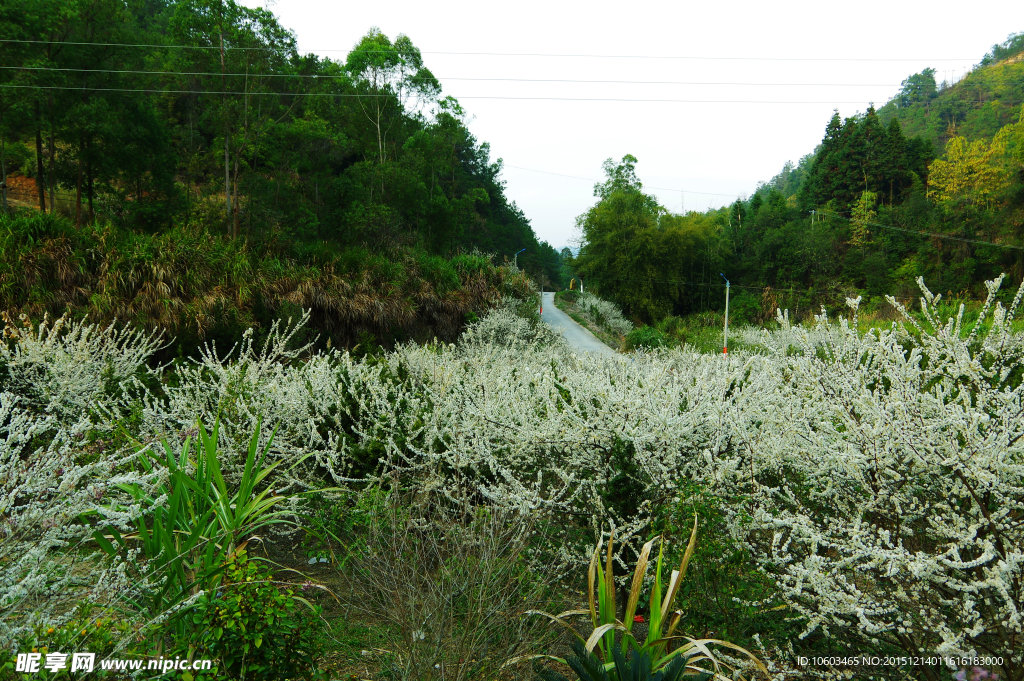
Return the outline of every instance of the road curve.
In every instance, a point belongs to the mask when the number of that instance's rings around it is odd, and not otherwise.
[[[554,292],[544,292],[541,319],[564,337],[570,346],[577,351],[598,355],[615,356],[619,354],[601,341],[588,330],[577,323],[566,314],[554,306]]]

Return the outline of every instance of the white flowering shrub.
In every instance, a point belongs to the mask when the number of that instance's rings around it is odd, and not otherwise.
[[[275,321],[261,347],[254,347],[252,329],[246,331],[240,343],[221,355],[215,345],[204,346],[197,360],[189,361],[176,369],[174,382],[164,386],[159,396],[149,393],[144,396],[139,439],[146,442],[165,439],[178,445],[194,430],[197,418],[210,425],[219,419],[221,447],[237,455],[222,463],[226,478],[236,480],[241,475],[245,452],[252,434],[260,430],[259,449],[264,448],[276,427],[272,457],[290,464],[307,452],[327,446],[318,428],[324,409],[331,406],[318,401],[327,380],[332,386],[336,381],[337,353],[318,354],[301,361],[297,359],[308,351],[309,345],[291,349],[292,341],[309,317],[308,312],[300,319],[283,327]],[[278,480],[280,488],[308,488],[310,480],[292,476]]]
[[[460,345],[469,348],[500,347],[523,350],[533,346],[563,346],[565,341],[561,336],[536,318],[523,313],[524,301],[505,296],[494,309],[488,312],[478,321],[468,325],[460,340]],[[532,298],[524,304],[532,310]]]
[[[157,346],[156,337],[58,321],[35,329],[23,319],[19,329],[8,320],[0,350],[0,374],[4,380],[0,398],[0,645],[5,646],[37,624],[60,623],[80,600],[102,602],[126,587],[124,572],[118,567],[105,569],[81,547],[92,531],[86,518],[98,515],[106,522],[124,527],[138,508],[109,513],[105,505],[112,489],[122,482],[148,483],[128,469],[131,452],[115,446],[111,436],[111,419],[120,418],[127,409],[128,395],[134,390],[144,390],[137,375],[148,371],[145,361]]]
[[[590,293],[584,293],[579,296],[576,304],[581,309],[600,327],[607,331],[619,335],[626,335],[633,330],[633,325],[622,314],[620,309],[613,303]]]
[[[974,331],[961,340],[962,315],[944,322],[933,313],[939,300],[922,283],[922,314],[931,323],[924,329],[906,314],[907,325],[860,335],[849,324],[831,325],[823,313],[818,319],[817,336],[782,322],[783,332],[762,342],[774,350],[764,369],[776,375],[776,391],[759,405],[761,424],[756,438],[746,438],[731,457],[736,469],[725,485],[749,495],[752,524],[736,523],[736,530],[768,571],[776,576],[784,598],[806,621],[805,635],[818,631],[858,638],[866,645],[885,644],[908,653],[1003,657],[1007,670],[1021,671],[1024,558],[1024,435],[1021,338],[1009,334],[1009,323],[1021,300],[1023,284],[1009,310],[990,305],[1000,281],[989,282],[990,298]],[[977,332],[990,312],[994,320],[988,334]],[[924,673],[938,679],[937,668]]]
[[[228,476],[237,475],[244,445],[261,419],[267,436],[277,426],[271,456],[285,464],[273,486],[307,490],[327,483],[356,492],[376,482],[533,515],[539,535],[534,549],[566,569],[586,565],[596,537],[611,521],[627,552],[645,542],[653,520],[680,506],[695,486],[721,501],[727,533],[778,586],[778,596],[818,649],[1003,656],[1003,678],[1021,673],[1024,541],[1024,404],[1021,400],[1024,342],[1009,330],[1024,287],[1007,310],[993,300],[998,281],[989,283],[994,295],[974,333],[962,332],[962,319],[938,320],[935,297],[922,284],[924,327],[911,320],[862,335],[848,322],[833,323],[823,313],[811,327],[795,326],[780,312],[780,329],[756,335],[757,354],[702,355],[683,348],[601,358],[562,352],[556,335],[502,306],[472,326],[457,345],[403,346],[381,357],[358,361],[345,353],[302,354],[287,347],[295,328],[274,331],[260,349],[248,337],[226,357],[211,348],[171,377],[153,369],[159,388],[105,389],[92,377],[111,371],[127,387],[147,357],[148,339],[95,347],[97,359],[71,352],[86,330],[52,337],[22,333],[2,357],[20,373],[2,398],[0,532],[7,532],[0,555],[0,612],[4,618],[53,602],[74,542],[85,536],[80,514],[105,512],[95,486],[115,476],[132,476],[134,449],[126,442],[83,456],[78,434],[88,443],[124,425],[144,445],[162,437],[177,447],[198,416],[210,424],[219,414]],[[96,584],[116,584],[116,571],[79,557],[78,578]],[[285,475],[289,463],[308,453],[307,464]],[[46,376],[79,377],[57,387]],[[931,679],[942,672],[935,667],[920,672]],[[622,568],[633,563],[625,553],[617,557]],[[117,493],[105,482],[106,499]]]
[[[20,395],[26,406],[66,418],[75,418],[81,414],[92,412],[103,415],[97,422],[108,422],[122,415],[127,394],[141,388],[140,377],[160,373],[147,365],[147,359],[161,347],[161,334],[147,334],[125,328],[117,331],[113,324],[101,329],[93,325],[70,322],[64,317],[51,323],[46,319],[35,328],[23,314],[18,325],[4,314],[5,327],[0,345],[0,375],[7,389]]]

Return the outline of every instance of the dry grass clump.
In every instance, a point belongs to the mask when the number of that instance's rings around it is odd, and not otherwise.
[[[380,626],[387,644],[378,654],[384,669],[398,679],[424,681],[436,679],[457,680],[487,678],[532,678],[527,669],[501,671],[507,661],[536,647],[552,644],[558,633],[524,612],[532,607],[557,607],[560,597],[554,592],[554,572],[534,557],[536,518],[513,511],[489,508],[464,497],[457,491],[437,489],[430,491],[382,491],[374,498],[366,529],[359,534],[347,563],[346,607]]]
[[[26,214],[0,217],[5,229],[0,232],[0,309],[39,320],[45,313],[57,318],[66,311],[104,325],[116,319],[179,336],[181,342],[199,342],[216,328],[232,324],[238,333],[249,326],[270,323],[266,317],[284,308],[310,310],[309,327],[333,339],[335,345],[352,346],[367,332],[382,340],[397,337],[454,340],[470,314],[484,311],[504,294],[529,290],[525,274],[492,265],[485,255],[461,255],[449,260],[399,248],[385,257],[362,250],[297,254],[272,244],[259,245],[179,228],[156,234],[138,234],[96,224],[74,229],[70,224],[48,215]]]

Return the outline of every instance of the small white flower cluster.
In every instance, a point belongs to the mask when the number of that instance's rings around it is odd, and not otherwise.
[[[102,437],[86,443],[86,434],[101,434],[109,440],[113,422],[125,415],[132,392],[143,391],[137,375],[148,371],[145,361],[158,345],[158,337],[72,324],[65,326],[64,320],[34,328],[23,318],[20,329],[8,319],[0,349],[0,511],[0,646],[9,643],[21,630],[61,620],[59,616],[86,593],[98,601],[121,586],[113,573],[96,578],[102,570],[76,554],[93,530],[81,518],[99,513],[105,522],[124,527],[138,509],[111,513],[106,507],[110,493],[121,482],[147,483],[133,474],[122,475],[131,452],[115,451]],[[17,612],[26,613],[24,618],[12,617]]]

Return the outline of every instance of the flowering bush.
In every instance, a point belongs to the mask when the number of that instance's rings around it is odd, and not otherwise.
[[[11,330],[3,359],[22,376],[0,395],[0,639],[6,647],[15,628],[63,616],[62,593],[85,581],[93,597],[124,582],[124,573],[91,560],[81,540],[93,531],[79,519],[88,511],[110,514],[107,498],[118,495],[117,515],[103,521],[127,530],[141,509],[116,486],[119,481],[153,489],[165,469],[145,478],[132,470],[138,448],[112,436],[123,423],[142,444],[165,438],[177,448],[198,417],[210,423],[221,414],[221,436],[240,453],[261,420],[260,451],[278,429],[266,461],[283,463],[266,482],[278,490],[337,485],[352,496],[382,480],[415,492],[446,493],[506,512],[531,514],[544,541],[530,549],[557,555],[561,571],[585,567],[601,527],[611,520],[622,543],[614,559],[624,571],[661,518],[683,505],[694,488],[721,500],[724,530],[775,584],[788,612],[802,622],[803,642],[834,649],[1003,657],[999,678],[1018,678],[1022,670],[1024,590],[1024,387],[1024,340],[1008,330],[1024,289],[1007,309],[994,300],[999,282],[989,282],[992,296],[973,332],[936,314],[939,298],[923,287],[921,323],[907,315],[890,329],[859,334],[855,324],[820,316],[811,328],[793,325],[780,313],[778,329],[754,337],[758,354],[702,355],[685,348],[618,357],[577,357],[544,343],[544,329],[497,311],[473,327],[458,345],[403,346],[373,361],[358,361],[344,352],[316,353],[302,360],[285,342],[294,329],[274,330],[259,349],[248,339],[226,357],[209,347],[198,361],[178,369],[173,382],[132,382],[151,348],[143,337],[76,355],[74,324],[55,336]],[[242,456],[221,460],[227,483],[237,485],[244,471]],[[106,368],[123,389],[98,389]],[[937,667],[913,671],[924,678],[949,678]],[[32,373],[18,357],[37,357]],[[803,669],[806,676],[832,673]]]
[[[540,323],[539,319],[525,314],[517,308],[521,307],[521,303],[515,299],[506,296],[495,309],[484,315],[482,319],[468,326],[461,339],[461,344],[465,347],[485,348],[492,346],[515,349],[525,349],[532,346],[564,346],[564,340],[546,324]]]
[[[1021,670],[1024,557],[1024,466],[1020,338],[1010,335],[1008,325],[1024,293],[1022,284],[1009,310],[991,304],[1000,281],[989,282],[990,298],[973,332],[961,340],[961,317],[943,322],[933,314],[939,300],[920,281],[926,329],[905,314],[908,325],[860,335],[844,321],[837,327],[820,316],[818,340],[782,322],[785,348],[768,333],[762,343],[773,351],[764,368],[776,374],[776,393],[761,400],[758,433],[743,436],[731,460],[734,472],[724,485],[748,493],[753,523],[736,528],[765,569],[775,576],[786,602],[807,621],[804,636],[816,631],[898,648],[909,654],[986,655],[1004,658],[1005,669]],[[986,335],[978,331],[989,312],[994,322]],[[923,669],[924,676],[938,678],[937,670]],[[848,301],[855,313],[860,300]]]
[[[633,330],[633,324],[623,317],[621,310],[613,303],[589,293],[583,293],[578,297],[576,305],[591,317],[594,322],[603,329],[620,336],[628,334]]]

